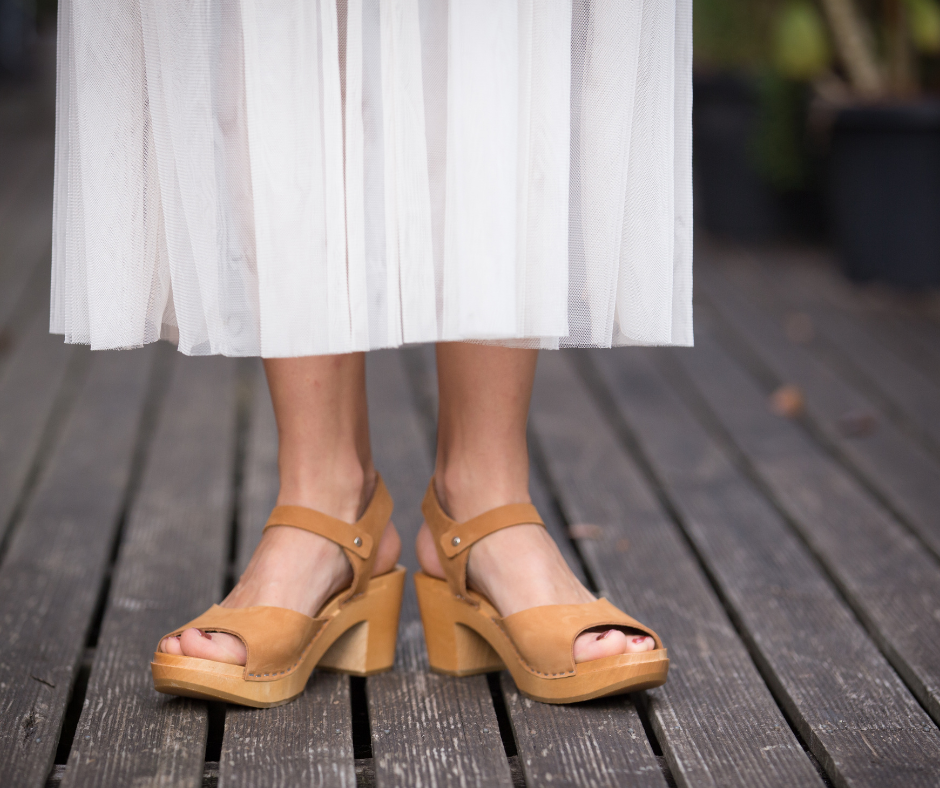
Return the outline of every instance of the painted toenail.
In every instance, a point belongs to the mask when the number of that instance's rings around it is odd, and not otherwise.
[[[210,634],[200,631],[200,634],[205,638],[211,640],[212,638]]]
[[[599,641],[604,639],[609,636],[612,630],[608,630],[603,633],[598,635],[595,639]]]
[[[634,645],[635,644],[641,644],[645,642],[647,638],[645,637],[647,636],[638,636],[633,638]]]

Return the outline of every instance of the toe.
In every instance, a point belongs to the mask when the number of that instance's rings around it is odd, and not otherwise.
[[[581,634],[575,641],[574,656],[576,663],[584,662],[625,653],[627,649],[627,637],[618,629],[604,629],[602,630],[590,630]]]
[[[244,644],[236,637],[223,633],[205,633],[195,628],[191,628],[184,631],[179,639],[182,652],[187,656],[236,665],[245,665],[247,654]]]
[[[634,632],[626,633],[618,629],[595,629],[584,632],[576,639],[574,649],[575,663],[585,662],[619,654],[642,652],[654,649],[655,645],[651,637]]]
[[[639,633],[633,632],[625,637],[626,641],[626,646],[625,653],[632,653],[649,651],[655,649],[655,643],[651,637]]]
[[[159,651],[173,655],[182,655],[183,653],[180,644],[180,639],[178,635],[174,637],[168,637],[163,639],[160,644]]]

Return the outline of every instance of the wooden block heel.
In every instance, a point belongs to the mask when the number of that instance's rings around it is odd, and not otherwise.
[[[286,703],[301,693],[315,667],[366,676],[392,667],[406,571],[401,565],[378,577],[371,577],[376,549],[392,512],[392,501],[380,477],[367,510],[354,525],[302,507],[276,506],[265,527],[292,526],[318,534],[340,545],[353,567],[353,580],[348,589],[331,598],[313,618],[289,609],[273,607],[225,608],[217,606],[165,637],[173,637],[192,627],[207,632],[223,632],[239,638],[246,645],[247,661],[243,667],[208,660],[155,652],[151,665],[155,689],[168,694],[231,702],[254,707],[269,707]]]
[[[418,572],[414,578],[425,637],[430,667],[433,671],[455,676],[468,676],[505,669],[503,661],[484,638],[458,620],[459,616],[455,615],[454,600],[445,582]]]
[[[373,579],[363,601],[351,600],[350,605],[362,605],[366,619],[354,625],[336,640],[319,661],[317,668],[363,676],[371,675],[391,669],[394,663],[399,619],[406,573],[403,567],[397,567],[394,571]]]
[[[529,504],[515,504],[492,510],[464,523],[457,523],[442,511],[432,481],[421,507],[431,532],[447,580],[417,573],[415,581],[431,669],[460,677],[507,668],[523,695],[547,703],[568,703],[660,686],[667,678],[669,663],[667,652],[657,634],[603,599],[584,604],[539,606],[503,617],[484,596],[466,588],[466,569],[470,546],[494,531],[519,524],[543,524],[536,510]],[[575,664],[572,645],[579,634],[597,626],[639,631],[652,637],[656,648],[651,651],[618,655]]]

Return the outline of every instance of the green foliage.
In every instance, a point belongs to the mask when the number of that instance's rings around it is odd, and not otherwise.
[[[940,54],[940,4],[935,0],[907,0],[908,20],[912,42],[919,52],[926,54]]]
[[[745,70],[756,71],[767,65],[769,58],[769,49],[767,45],[769,26],[780,0],[694,0],[694,43],[696,60],[699,65],[717,69]]]
[[[793,0],[784,4],[777,12],[773,32],[773,61],[778,73],[794,80],[812,80],[830,68],[832,56],[824,18],[815,4],[809,0]]]

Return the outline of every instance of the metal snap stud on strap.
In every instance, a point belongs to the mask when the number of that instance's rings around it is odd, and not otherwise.
[[[456,547],[460,544],[461,540],[460,538],[455,536],[452,540],[452,545]]]
[[[353,541],[353,544],[357,547],[361,547],[362,545],[362,541],[361,537],[357,536]]]

